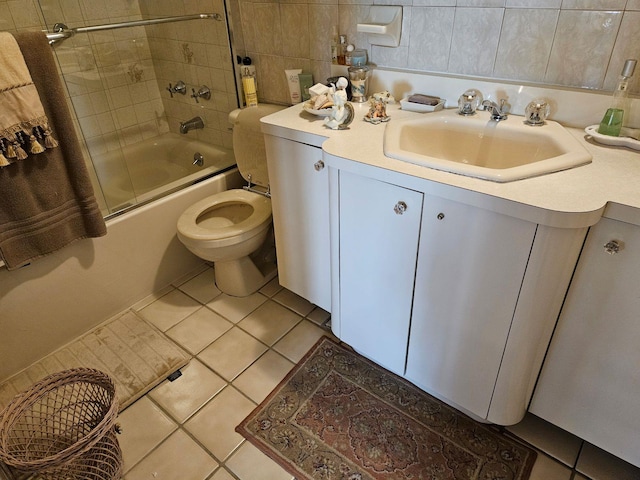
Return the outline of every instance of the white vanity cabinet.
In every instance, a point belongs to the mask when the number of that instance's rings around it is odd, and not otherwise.
[[[360,352],[391,371],[400,375],[404,373],[407,343],[409,332],[420,227],[423,193],[343,171],[338,174],[339,190],[339,265],[340,303],[339,314],[341,321],[340,338]]]
[[[268,168],[272,197],[273,220],[278,260],[278,272],[280,284],[318,306],[331,312],[330,248],[329,243],[329,190],[328,169],[323,165],[321,148],[270,135],[264,135],[268,161]]]
[[[555,331],[530,408],[531,412],[609,452],[635,465],[640,466],[640,323],[640,286],[637,280],[640,267],[640,226],[604,218],[590,230]]]
[[[433,196],[426,196],[420,238],[413,311],[405,377],[427,391],[433,392],[454,402],[460,407],[482,418],[487,416],[536,230],[537,224]]]

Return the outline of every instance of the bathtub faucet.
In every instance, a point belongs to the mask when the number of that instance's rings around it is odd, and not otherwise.
[[[197,116],[189,120],[180,123],[180,134],[186,134],[191,130],[204,128],[204,122],[200,116]]]

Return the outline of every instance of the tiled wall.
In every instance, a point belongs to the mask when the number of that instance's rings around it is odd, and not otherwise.
[[[233,65],[230,56],[229,39],[225,22],[206,19],[156,25],[146,28],[148,41],[151,50],[158,87],[160,91],[171,131],[178,132],[179,123],[195,116],[202,116],[206,128],[190,133],[198,138],[213,143],[231,148],[231,137],[227,121],[228,113],[237,107],[237,100]],[[145,18],[152,18],[200,13],[219,13],[224,17],[224,0],[203,0],[196,2],[185,0],[139,0],[141,12]],[[211,89],[211,100],[199,99],[199,104],[191,97],[192,89],[198,90],[203,84]],[[175,85],[180,79],[187,84],[187,95],[174,94],[173,99],[166,89],[170,84]]]
[[[315,80],[324,81],[330,72],[330,28],[335,25],[358,47],[368,49],[371,62],[380,66],[407,69],[595,89],[612,90],[626,58],[640,58],[640,0],[306,0],[239,0],[243,44],[235,42],[257,64],[260,100],[287,103],[288,92],[283,71],[288,68],[301,68],[313,74]],[[366,34],[356,33],[356,24],[364,22],[372,4],[403,5],[403,28],[400,46],[396,48],[370,45]],[[640,70],[634,77],[631,93],[640,94]]]
[[[91,154],[100,154],[169,131],[178,132],[179,122],[199,114],[205,119],[206,129],[192,134],[208,142],[230,146],[231,142],[226,123],[220,121],[235,107],[235,87],[225,23],[205,19],[156,27],[132,27],[78,35],[59,43],[54,47],[82,133]],[[44,29],[62,20],[70,27],[112,23],[161,16],[209,12],[225,13],[222,0],[192,2],[188,0],[158,1],[132,0],[0,0],[0,31],[10,31]],[[197,103],[188,95],[172,100],[165,86],[180,79],[187,82],[189,94],[202,83],[212,87],[212,101]]]

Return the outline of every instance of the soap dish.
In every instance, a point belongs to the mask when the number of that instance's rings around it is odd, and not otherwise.
[[[401,109],[404,110],[416,112],[422,112],[420,113],[438,111],[443,109],[445,104],[445,99],[441,99],[436,105],[427,105],[408,101],[409,95],[401,100],[400,99]]]
[[[622,146],[630,148],[636,150],[640,150],[640,140],[637,140],[631,137],[620,137],[605,135],[598,133],[599,125],[592,125],[585,128],[585,133],[592,137],[597,143],[614,146]]]

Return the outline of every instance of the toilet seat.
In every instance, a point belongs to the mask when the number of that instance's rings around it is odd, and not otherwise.
[[[220,247],[240,242],[255,235],[256,231],[270,224],[272,216],[270,199],[258,194],[239,189],[232,189],[205,198],[186,209],[179,219],[177,227],[179,234],[183,237],[196,241],[207,241],[216,242]],[[247,204],[254,210],[247,217],[236,223],[226,219],[220,222],[221,226],[211,227],[201,227],[198,223],[198,219],[208,211],[215,211],[226,204],[230,205],[237,204]]]

